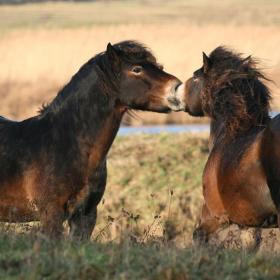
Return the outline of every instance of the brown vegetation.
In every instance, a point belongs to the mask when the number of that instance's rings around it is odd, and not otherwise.
[[[225,2],[202,0],[194,3],[179,0],[166,3],[161,1],[139,1],[132,2],[114,1],[75,4],[71,3],[47,3],[43,5],[30,4],[16,7],[8,6],[0,6],[0,52],[1,56],[0,71],[0,114],[19,119],[33,115],[40,104],[48,101],[55,96],[57,90],[63,86],[78,69],[82,64],[95,54],[103,50],[108,41],[115,42],[127,39],[136,39],[142,41],[152,48],[158,58],[164,65],[167,71],[173,73],[184,81],[195,70],[202,64],[202,50],[207,53],[219,45],[225,44],[247,54],[253,54],[261,59],[266,68],[265,72],[275,81],[276,85],[271,84],[275,99],[273,105],[276,109],[280,107],[279,89],[277,85],[280,81],[280,52],[275,51],[280,44],[279,13],[280,5],[275,1],[268,1],[260,0],[257,5],[252,6],[249,1],[229,1]],[[176,121],[183,122],[187,119],[185,114],[176,114],[172,116],[140,113],[140,120],[134,120],[132,124],[172,122]]]

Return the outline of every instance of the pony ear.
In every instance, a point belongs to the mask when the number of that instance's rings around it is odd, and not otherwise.
[[[111,43],[109,42],[107,46],[106,53],[111,61],[118,61],[119,57],[117,50],[113,47]]]
[[[252,58],[252,56],[250,55],[248,56],[242,60],[243,64],[245,62],[250,62]]]
[[[204,73],[207,73],[209,71],[211,64],[210,58],[203,52],[203,69]]]

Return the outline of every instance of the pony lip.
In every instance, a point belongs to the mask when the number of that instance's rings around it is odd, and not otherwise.
[[[169,106],[171,110],[176,112],[183,111],[184,109],[182,105],[181,101],[174,96],[170,97],[168,97],[167,100],[169,104]]]

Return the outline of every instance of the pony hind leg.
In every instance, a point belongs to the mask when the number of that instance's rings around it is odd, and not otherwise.
[[[277,217],[277,222],[279,229],[280,227],[280,156],[277,163],[277,168],[274,160],[273,166],[271,163],[269,165],[265,166],[266,175],[267,179],[267,183],[269,188],[272,200],[274,205],[271,209],[272,214],[276,213]]]
[[[260,152],[260,156],[262,165],[265,172],[268,187],[270,191],[271,197],[275,207],[272,211],[277,214],[277,221],[279,229],[280,227],[280,147],[279,143],[280,139],[280,115],[278,115],[273,119],[272,119],[265,131]]]

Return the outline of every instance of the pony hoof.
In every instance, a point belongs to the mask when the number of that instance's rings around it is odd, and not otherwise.
[[[207,243],[208,241],[208,235],[202,228],[198,228],[194,230],[193,235],[193,240],[196,245],[203,245]]]

